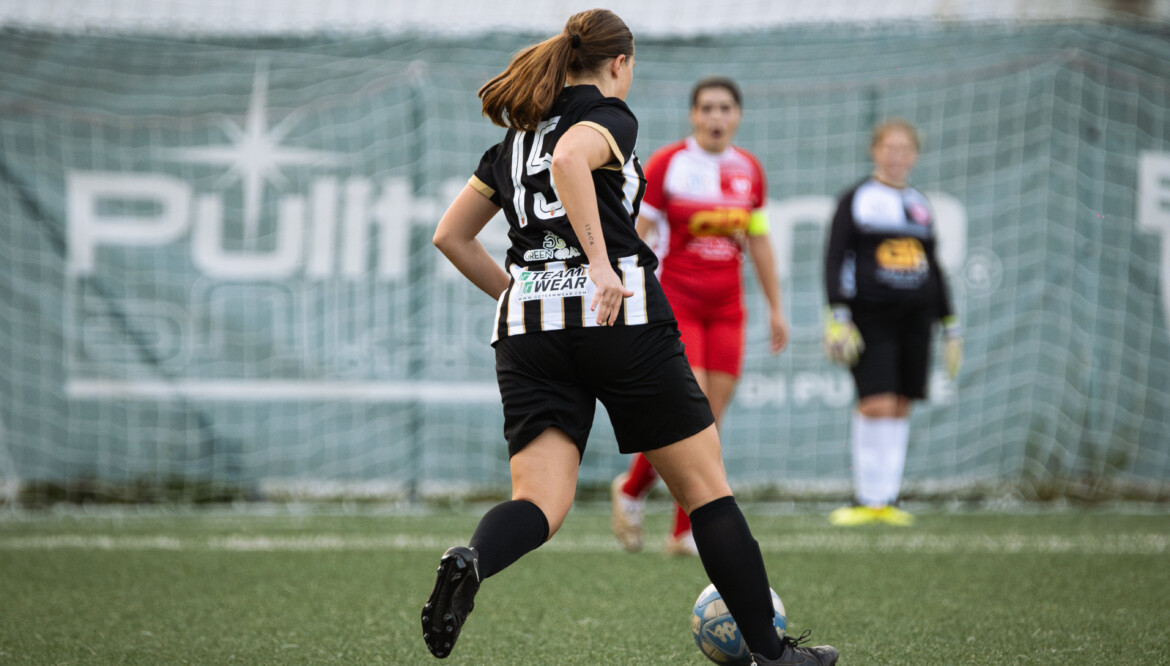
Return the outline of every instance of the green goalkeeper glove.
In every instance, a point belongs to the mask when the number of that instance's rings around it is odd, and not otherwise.
[[[962,363],[963,350],[960,324],[957,316],[951,315],[942,320],[945,343],[943,356],[947,372],[952,381],[957,377]]]
[[[856,325],[852,322],[850,310],[847,306],[838,305],[825,308],[825,325],[823,339],[823,348],[829,359],[836,363],[849,367],[855,366],[861,353],[864,349],[864,343]]]

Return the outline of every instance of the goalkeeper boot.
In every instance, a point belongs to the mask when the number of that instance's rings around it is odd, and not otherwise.
[[[446,658],[451,652],[463,625],[474,606],[473,600],[479,588],[478,553],[470,547],[451,547],[443,554],[437,572],[437,580],[433,590],[422,611],[423,638],[430,652],[437,658]]]
[[[810,632],[806,631],[795,640],[787,636],[783,637],[781,641],[783,651],[778,659],[770,660],[756,653],[752,653],[753,666],[831,666],[837,663],[840,654],[834,647],[825,645],[808,648],[799,646],[807,641],[807,637]]]
[[[642,531],[645,500],[628,496],[623,490],[624,485],[629,477],[628,473],[623,472],[614,479],[611,486],[612,518],[612,527],[614,535],[625,551],[632,552],[640,552],[643,547],[643,531]]]
[[[856,505],[856,506],[841,507],[831,512],[829,516],[830,523],[836,526],[840,526],[851,527],[871,523],[877,520],[877,511],[867,506]]]
[[[912,525],[915,519],[913,514],[895,507],[887,505],[875,510],[874,515],[877,520],[884,523],[897,526],[907,526]]]

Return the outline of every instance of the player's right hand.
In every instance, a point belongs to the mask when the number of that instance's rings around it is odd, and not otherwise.
[[[607,263],[600,262],[595,265],[589,265],[588,272],[590,279],[594,282],[596,290],[589,309],[596,313],[596,319],[599,326],[611,326],[615,323],[624,300],[635,295],[632,290],[627,289],[612,267]]]
[[[823,348],[829,359],[836,363],[849,367],[855,366],[861,353],[864,349],[864,342],[856,326],[852,321],[850,311],[847,306],[838,305],[825,308],[825,321],[823,339]]]

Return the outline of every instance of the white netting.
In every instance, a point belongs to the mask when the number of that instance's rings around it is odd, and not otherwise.
[[[236,496],[252,492],[377,494],[506,488],[508,474],[488,336],[493,304],[451,270],[429,243],[435,220],[500,131],[480,117],[475,92],[528,38],[490,33],[473,38],[411,35],[182,39],[6,30],[0,34],[0,397],[0,482],[127,496]],[[793,341],[779,358],[766,355],[759,294],[751,286],[748,370],[724,425],[728,468],[735,484],[844,492],[849,476],[845,444],[853,389],[845,372],[828,365],[819,351],[822,243],[834,196],[868,172],[865,144],[873,121],[894,114],[919,124],[926,144],[914,179],[939,208],[943,254],[967,334],[967,363],[957,387],[936,378],[932,401],[916,410],[907,485],[926,490],[1002,487],[1032,495],[1165,487],[1170,470],[1170,340],[1166,326],[1166,175],[1140,179],[1139,164],[1169,174],[1165,27],[973,25],[795,26],[706,39],[640,38],[636,82],[628,101],[641,121],[640,156],[687,133],[688,88],[701,75],[718,72],[738,78],[746,95],[739,143],[759,155],[768,173],[773,227]],[[624,463],[601,415],[582,469],[582,481],[602,486]],[[500,257],[505,240],[497,220],[484,241]]]

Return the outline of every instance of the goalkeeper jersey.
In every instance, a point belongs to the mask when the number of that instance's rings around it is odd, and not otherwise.
[[[633,325],[674,320],[656,276],[657,258],[637,234],[634,222],[646,187],[643,172],[634,152],[638,127],[636,118],[622,100],[604,97],[594,85],[567,86],[535,131],[508,130],[504,140],[486,151],[469,183],[502,209],[509,224],[510,247],[504,265],[512,280],[498,303],[492,343],[503,337],[533,332],[597,326],[595,312],[588,310],[596,289],[589,277],[586,257],[559,200],[550,170],[553,152],[559,138],[570,128],[580,124],[596,130],[608,141],[614,161],[592,172],[603,235],[611,264],[633,296],[625,299],[615,325]]]
[[[830,229],[825,258],[825,281],[828,304],[898,304],[914,305],[930,310],[939,318],[951,315],[951,308],[945,280],[935,255],[934,217],[928,199],[913,187],[896,188],[886,185],[871,177],[849,190],[841,197]]]

